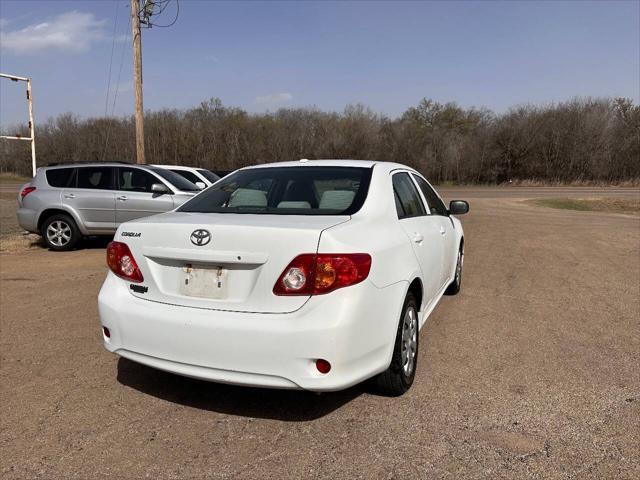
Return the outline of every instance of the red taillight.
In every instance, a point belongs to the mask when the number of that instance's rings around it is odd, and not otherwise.
[[[21,190],[20,195],[23,200],[29,193],[30,193],[36,190],[36,187],[34,186],[26,186]]]
[[[144,281],[143,276],[129,248],[125,243],[113,241],[107,245],[107,264],[113,273],[124,279],[137,283]]]
[[[334,290],[359,283],[368,277],[371,265],[371,257],[367,254],[358,253],[356,254],[302,254],[298,256],[286,267],[276,283],[273,290],[274,295],[316,295],[328,293]]]

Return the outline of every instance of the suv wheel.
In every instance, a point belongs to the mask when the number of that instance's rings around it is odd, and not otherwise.
[[[392,358],[389,368],[383,372],[375,379],[378,388],[383,394],[391,396],[399,396],[408,391],[414,381],[418,357],[419,341],[419,331],[418,308],[415,298],[410,291],[406,297],[397,331]]]
[[[44,242],[49,249],[56,251],[62,251],[71,250],[76,245],[80,238],[80,233],[75,222],[70,216],[62,214],[56,214],[46,219],[42,226],[41,232]]]

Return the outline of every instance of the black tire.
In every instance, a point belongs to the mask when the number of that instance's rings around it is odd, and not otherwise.
[[[73,249],[81,238],[81,235],[75,221],[69,215],[61,214],[55,214],[45,220],[41,228],[41,234],[43,241],[48,248],[55,251],[67,251]]]
[[[413,294],[409,292],[406,297],[401,314],[394,344],[394,349],[390,365],[387,370],[375,377],[375,383],[378,390],[383,394],[389,396],[399,396],[407,392],[413,383],[415,376],[418,358],[419,344],[419,330],[418,308],[417,303]],[[413,310],[415,334],[410,336],[415,339],[411,368],[409,372],[407,368],[406,355],[402,353],[407,351],[405,343],[403,339],[403,332],[406,327],[406,318]]]
[[[445,295],[454,295],[458,294],[461,288],[462,275],[463,271],[464,251],[463,243],[461,244],[459,249],[458,254],[454,279],[444,292]]]

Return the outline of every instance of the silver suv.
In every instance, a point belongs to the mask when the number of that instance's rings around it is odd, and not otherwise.
[[[169,170],[149,166],[115,163],[81,163],[39,168],[31,182],[23,186],[18,197],[19,208],[17,212],[18,222],[25,230],[40,234],[50,250],[71,250],[83,236],[113,234],[120,223],[171,210],[179,206],[200,190],[196,185]]]

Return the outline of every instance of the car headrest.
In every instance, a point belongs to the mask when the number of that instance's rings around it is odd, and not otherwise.
[[[267,207],[267,199],[266,192],[258,190],[238,188],[231,195],[228,205],[228,207],[240,207],[244,206],[249,207]]]
[[[310,203],[305,201],[282,201],[278,204],[277,208],[291,208],[306,209],[310,209],[311,207]]]
[[[328,190],[323,193],[320,201],[319,208],[322,209],[345,210],[351,205],[355,196],[355,192],[348,190]]]

